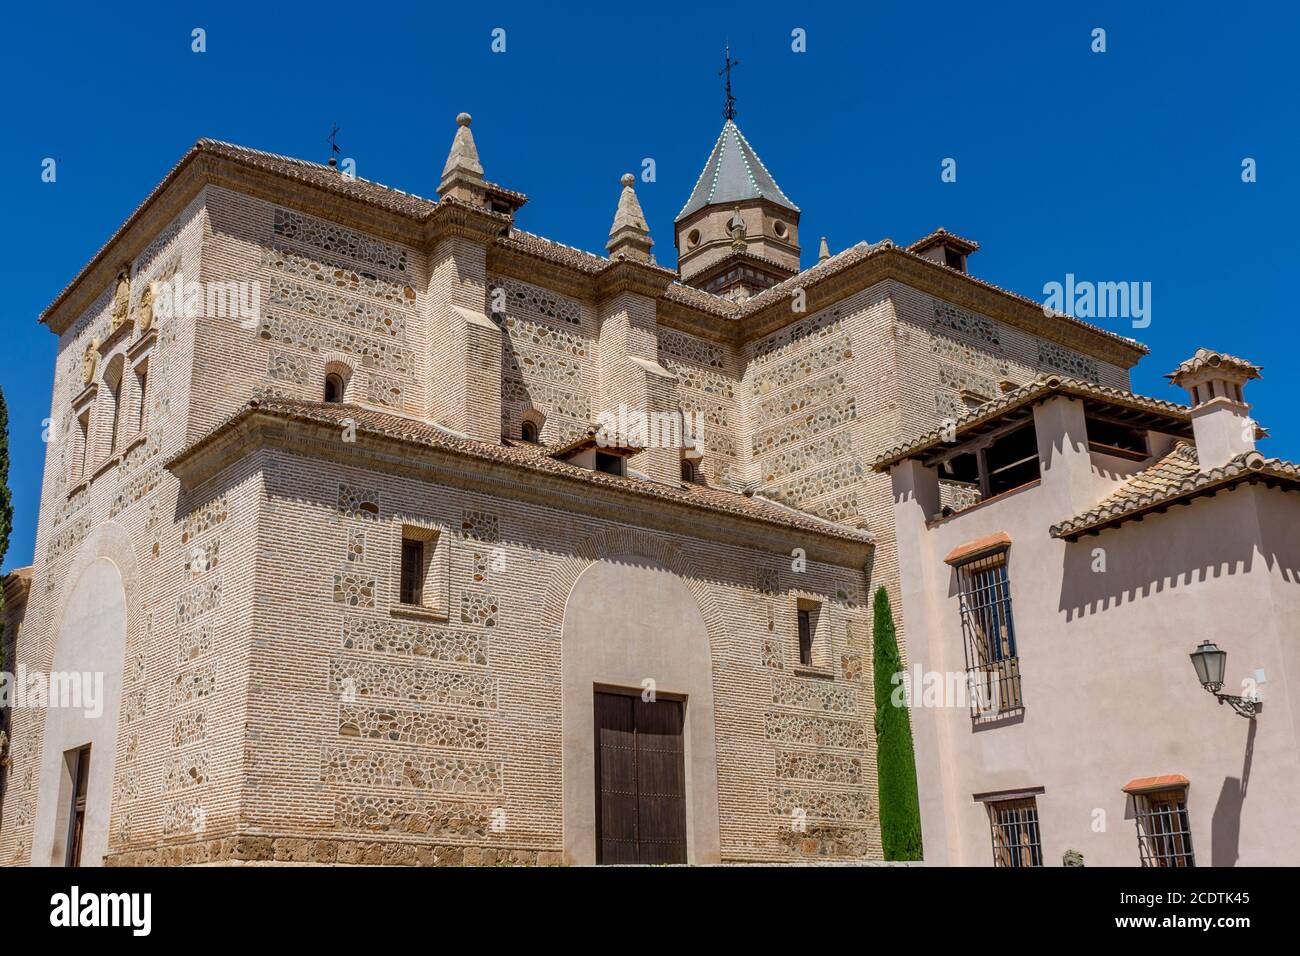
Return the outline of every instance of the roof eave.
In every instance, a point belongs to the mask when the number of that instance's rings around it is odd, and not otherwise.
[[[409,453],[415,447],[432,455],[476,460],[488,468],[498,468],[584,486],[584,500],[590,500],[593,494],[602,493],[627,501],[627,496],[643,501],[651,499],[664,508],[681,509],[696,516],[689,523],[697,524],[701,511],[712,516],[709,526],[715,529],[720,521],[733,521],[755,528],[780,528],[782,535],[806,536],[806,540],[824,542],[823,553],[833,552],[842,563],[874,546],[874,538],[869,532],[816,520],[797,524],[666,495],[655,484],[637,479],[603,475],[604,483],[594,484],[582,469],[567,462],[551,460],[552,467],[544,470],[523,462],[500,459],[485,452],[440,445],[358,426],[356,442],[312,443],[312,449],[328,448],[350,453],[362,450],[364,439],[378,446],[400,447],[404,451],[396,458],[415,464]],[[163,464],[185,485],[193,486],[218,474],[235,460],[272,443],[277,432],[288,438],[286,426],[297,424],[332,432],[336,424],[310,414],[263,406],[255,399]],[[518,479],[512,479],[505,487],[523,488]]]

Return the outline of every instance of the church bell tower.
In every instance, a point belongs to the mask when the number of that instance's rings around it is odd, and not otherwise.
[[[735,99],[731,92],[730,72],[739,62],[731,59],[729,48],[721,75],[726,74],[726,101],[724,109],[724,125],[690,197],[675,219],[675,240],[678,256],[678,271],[684,283],[729,298],[741,301],[798,273],[800,252],[798,229],[800,209],[786,197],[735,122]]]

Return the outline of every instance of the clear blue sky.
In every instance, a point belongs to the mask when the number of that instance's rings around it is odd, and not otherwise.
[[[1294,224],[1300,144],[1294,63],[1298,18],[1289,5],[876,2],[833,7],[793,3],[604,3],[566,9],[550,4],[321,3],[5,5],[0,26],[0,74],[6,93],[0,147],[5,349],[0,378],[10,409],[11,474],[17,519],[5,568],[31,561],[56,339],[35,318],[194,141],[204,135],[308,159],[325,160],[330,122],[341,126],[340,143],[363,177],[432,197],[460,110],[469,111],[487,177],[531,196],[519,225],[580,248],[603,251],[622,173],[655,159],[658,182],[637,185],[662,262],[672,263],[672,218],[689,193],[721,126],[720,62],[728,38],[741,64],[735,74],[739,124],[787,194],[801,206],[805,266],[816,259],[816,236],[828,235],[833,252],[862,239],[910,242],[940,225],[982,243],[970,271],[1035,298],[1070,271],[1083,280],[1152,282],[1152,324],[1141,331],[1110,323],[1153,349],[1132,375],[1135,391],[1180,400],[1161,376],[1202,344],[1263,363],[1266,377],[1249,388],[1258,419],[1272,431],[1265,453],[1300,458],[1300,430],[1292,413],[1297,372],[1292,285],[1300,244]],[[1258,183],[1241,183],[1242,158],[1258,160]],[[1107,29],[1107,53],[1090,52],[1092,28]],[[40,182],[43,158],[58,160],[56,184]],[[957,159],[957,183],[939,180],[944,157]],[[191,53],[192,28],[206,29],[207,53]],[[806,30],[807,53],[791,52],[793,29]],[[489,49],[496,26],[506,30],[506,53]]]

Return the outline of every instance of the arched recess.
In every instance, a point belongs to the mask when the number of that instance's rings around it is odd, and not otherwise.
[[[694,864],[720,860],[716,744],[710,615],[713,603],[670,542],[637,532],[620,530],[586,540],[583,551],[598,552],[585,560],[576,556],[551,593],[570,583],[559,615],[561,619],[564,855],[567,862],[586,865],[596,861],[596,806],[594,696],[598,688],[618,688],[640,693],[647,679],[654,681],[655,694],[684,699],[683,745],[685,750],[687,859]],[[553,597],[548,595],[543,614],[554,613]]]
[[[108,851],[118,744],[118,720],[121,704],[128,636],[136,631],[139,579],[129,536],[121,526],[110,522],[92,530],[69,568],[52,624],[55,642],[45,675],[80,675],[83,696],[75,707],[48,707],[44,712],[36,820],[31,857],[33,865],[64,865],[68,842],[73,770],[65,755],[89,744],[91,750],[82,845],[81,866],[98,866]],[[85,696],[85,686],[93,687],[94,700]]]

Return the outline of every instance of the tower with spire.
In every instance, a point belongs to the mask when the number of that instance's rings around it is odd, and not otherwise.
[[[735,121],[735,99],[731,92],[731,71],[736,65],[728,50],[723,72],[727,76],[723,127],[691,194],[674,221],[679,274],[685,283],[739,301],[793,276],[799,272],[800,247],[798,241],[799,209],[782,191]]]

